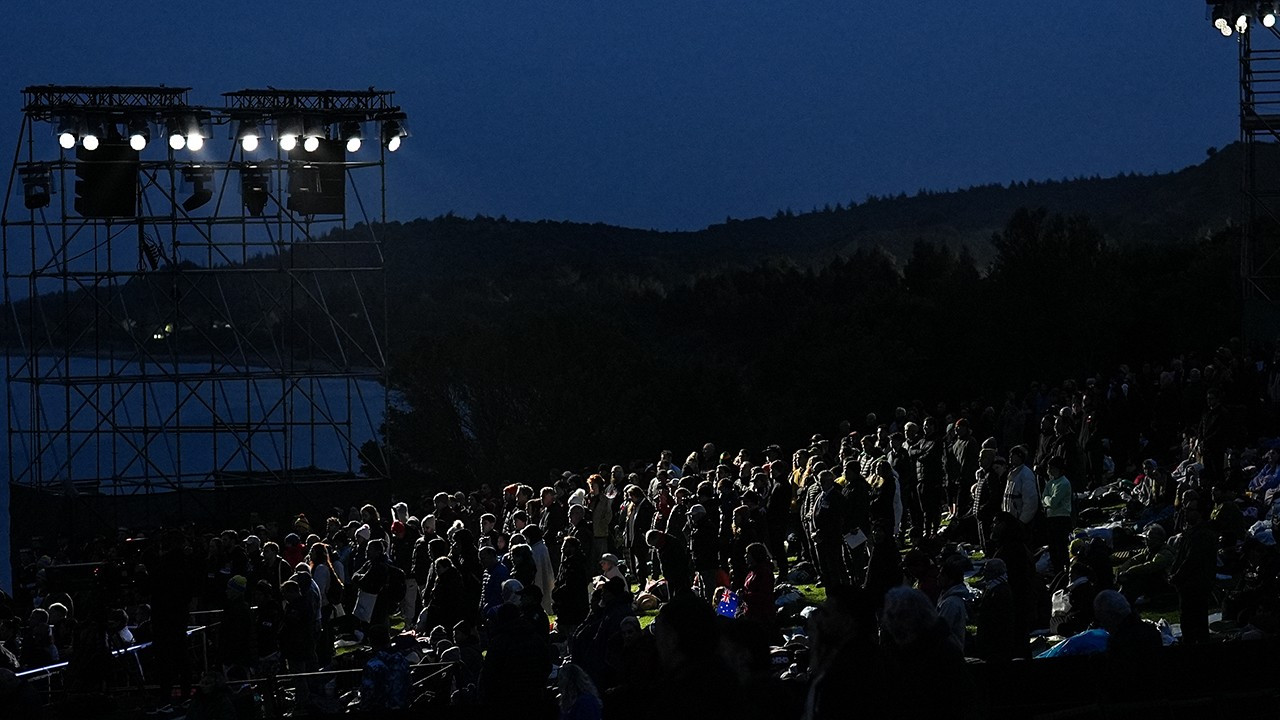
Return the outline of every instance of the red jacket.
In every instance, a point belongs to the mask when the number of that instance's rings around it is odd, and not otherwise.
[[[753,568],[747,575],[741,596],[744,607],[741,617],[747,619],[773,623],[776,615],[776,609],[774,593],[774,578],[772,568],[769,563],[763,563]]]

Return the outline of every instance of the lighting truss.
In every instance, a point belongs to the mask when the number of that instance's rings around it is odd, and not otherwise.
[[[287,483],[325,471],[356,479],[364,468],[386,468],[385,459],[361,456],[361,438],[375,437],[388,401],[385,277],[378,221],[386,221],[386,172],[382,152],[360,159],[317,160],[269,146],[252,159],[239,142],[212,144],[220,136],[234,140],[243,121],[279,128],[286,115],[313,118],[335,126],[404,116],[389,91],[332,91],[246,90],[225,94],[222,107],[192,104],[189,88],[46,86],[24,88],[22,125],[8,184],[25,190],[7,194],[0,224],[4,266],[6,374],[9,390],[7,442],[9,481],[52,491],[88,484],[105,494],[127,495],[215,486],[226,482]],[[146,122],[155,139],[133,155],[126,182],[136,183],[136,213],[77,213],[73,201],[91,165],[116,166],[84,148],[60,148],[53,131],[79,134],[91,122],[102,122],[114,148]],[[321,165],[332,181],[320,190],[347,194],[335,212],[307,214],[293,210],[288,191],[294,171]],[[209,140],[201,157],[189,158],[167,142],[169,125],[189,137],[194,117]]]

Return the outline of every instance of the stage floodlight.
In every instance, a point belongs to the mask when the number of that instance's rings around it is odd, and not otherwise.
[[[245,120],[241,122],[236,136],[245,152],[255,152],[259,146],[261,135],[257,122],[252,120]]]
[[[344,142],[347,153],[357,153],[361,146],[363,133],[360,124],[354,121],[349,121],[344,123],[340,127],[340,137]]]
[[[1236,32],[1244,33],[1248,30],[1248,16],[1241,13],[1236,20],[1235,25]]]
[[[212,199],[213,168],[208,166],[192,165],[181,168],[183,179],[192,184],[192,195],[183,202],[182,207],[186,212],[190,212],[208,203]]]
[[[147,121],[143,119],[135,119],[129,123],[129,142],[130,146],[133,150],[141,152],[146,146],[150,140],[151,135],[149,125]]]
[[[388,152],[394,152],[399,149],[403,138],[409,135],[402,119],[395,118],[384,121],[382,128],[382,141]]]
[[[169,147],[174,150],[181,150],[185,147],[187,142],[182,122],[176,118],[172,118],[166,122],[166,131]]]
[[[319,148],[321,139],[327,139],[328,133],[326,125],[320,120],[316,118],[308,118],[305,123],[303,147],[306,152],[313,153]]]
[[[78,141],[78,130],[76,122],[70,118],[61,118],[57,125],[56,132],[60,147],[66,150],[73,149]]]
[[[292,116],[281,117],[277,122],[277,138],[280,149],[286,152],[292,152],[297,146],[299,137],[303,130],[302,119]]]
[[[1262,20],[1263,27],[1272,28],[1276,25],[1276,15],[1274,8],[1264,14]]]
[[[104,128],[102,123],[95,121],[85,121],[80,139],[82,147],[86,150],[91,151],[97,150],[104,135]]]
[[[49,165],[42,163],[36,163],[19,168],[23,187],[24,204],[27,209],[33,210],[49,206],[52,192],[52,175]]]

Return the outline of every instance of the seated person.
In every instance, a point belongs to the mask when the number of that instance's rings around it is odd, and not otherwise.
[[[1167,531],[1159,524],[1148,525],[1144,535],[1145,547],[1116,569],[1117,582],[1121,592],[1131,603],[1144,596],[1149,597],[1173,591],[1167,581],[1167,573],[1174,556],[1173,550],[1167,544]]]
[[[1259,468],[1248,484],[1248,493],[1254,498],[1259,500],[1263,499],[1268,491],[1280,488],[1280,453],[1275,449],[1270,449],[1265,456],[1266,463]]]

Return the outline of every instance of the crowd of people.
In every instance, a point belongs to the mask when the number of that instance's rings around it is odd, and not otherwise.
[[[1211,609],[1222,611],[1216,638],[1280,636],[1280,561],[1274,541],[1280,526],[1280,441],[1271,440],[1280,406],[1280,368],[1223,347],[1209,359],[1190,358],[1007,394],[1003,406],[906,406],[813,436],[801,449],[722,452],[710,442],[682,458],[663,450],[654,461],[553,472],[545,484],[496,484],[338,511],[318,523],[305,516],[210,534],[188,527],[73,541],[23,555],[14,598],[0,598],[0,664],[14,671],[68,660],[76,687],[95,690],[131,677],[164,688],[175,705],[220,708],[230,718],[257,700],[242,680],[340,667],[359,657],[361,687],[337,698],[319,681],[295,681],[289,699],[295,708],[390,710],[426,703],[499,705],[568,718],[639,716],[659,697],[687,712],[829,717],[856,703],[874,716],[908,714],[904,701],[920,677],[930,677],[941,692],[911,699],[910,711],[963,709],[974,696],[965,671],[966,657],[996,663],[1034,656],[1099,652],[1137,658],[1170,642],[1209,643]],[[186,635],[194,612],[214,611],[216,663],[196,685]],[[452,665],[448,691],[416,685],[412,667],[422,662]],[[59,580],[78,563],[93,563],[92,581],[72,590]],[[796,586],[822,587],[827,600],[812,611]],[[1142,619],[1142,608],[1164,609],[1177,622],[1160,624]],[[110,653],[147,642],[145,653]]]

